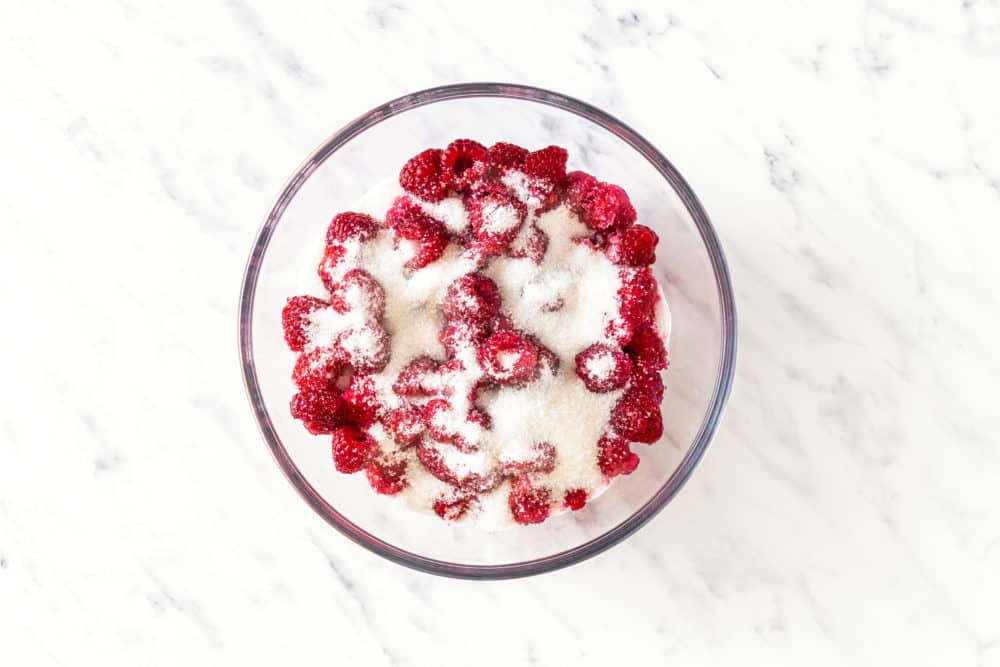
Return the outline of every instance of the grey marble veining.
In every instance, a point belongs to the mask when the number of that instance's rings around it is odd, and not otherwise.
[[[4,311],[0,428],[0,660],[6,664],[280,664],[320,660],[359,665],[594,664],[628,657],[637,664],[1000,664],[1000,411],[997,407],[1000,241],[1000,9],[996,0],[709,3],[507,2],[481,6],[454,2],[288,3],[242,0],[198,4],[15,2],[0,6],[0,222],[0,302]],[[730,261],[742,325],[738,379],[723,426],[703,466],[669,508],[626,543],[583,565],[532,580],[482,584],[435,579],[398,568],[352,545],[316,518],[281,477],[260,440],[244,398],[234,346],[238,281],[256,226],[291,170],[333,129],[385,99],[437,83],[491,79],[547,86],[606,108],[641,131],[679,167],[712,215]]]

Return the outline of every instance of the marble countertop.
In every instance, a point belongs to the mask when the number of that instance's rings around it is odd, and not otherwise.
[[[322,661],[356,665],[593,664],[629,657],[633,664],[1000,665],[1000,411],[997,402],[1000,261],[1000,8],[996,0],[917,4],[906,0],[625,3],[502,2],[487,8],[459,2],[281,3],[261,0],[191,3],[13,1],[0,6],[0,187],[3,410],[0,414],[0,662],[7,664],[293,664]],[[419,88],[467,80],[509,80],[555,89],[607,108],[661,147],[686,176],[712,216],[729,259],[741,320],[737,381],[722,428],[701,468],[675,502],[629,541],[584,564],[534,579],[486,584],[439,579],[400,568],[360,549],[329,528],[300,501],[263,446],[244,396],[235,347],[238,281],[258,223],[291,171],[327,134],[376,103]]]

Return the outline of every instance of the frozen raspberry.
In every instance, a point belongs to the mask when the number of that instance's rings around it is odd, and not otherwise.
[[[657,234],[649,228],[643,225],[636,224],[616,233],[612,234],[605,249],[606,256],[614,263],[619,265],[642,266],[652,264],[655,260],[655,251],[658,240]]]
[[[472,502],[472,498],[466,497],[453,498],[455,499],[441,498],[434,501],[433,508],[436,514],[443,519],[447,521],[456,521],[462,518],[468,510]]]
[[[532,341],[536,344],[538,360],[536,372],[536,379],[544,373],[554,376],[557,374],[560,364],[560,360],[556,354],[546,347],[542,345],[537,341]]]
[[[332,433],[334,429],[346,423],[347,415],[346,405],[337,391],[323,390],[296,393],[290,401],[290,412],[292,417],[301,421],[310,433],[317,434],[327,434]]]
[[[628,356],[619,349],[603,344],[595,344],[576,355],[576,373],[583,381],[588,390],[597,393],[605,393],[621,388],[628,380],[632,365]]]
[[[327,229],[326,239],[328,246],[352,239],[356,239],[361,242],[365,242],[374,237],[378,229],[378,222],[370,216],[362,213],[350,212],[344,212],[335,216]]]
[[[480,348],[478,354],[479,361],[485,373],[495,382],[508,385],[515,384],[529,380],[533,375],[538,357],[536,348],[527,338],[511,331],[498,331],[489,337]]]
[[[516,522],[524,524],[540,523],[548,517],[550,509],[550,491],[546,488],[533,488],[527,478],[522,477],[512,480],[510,493],[508,497],[508,503],[512,514]]]
[[[652,324],[646,323],[636,327],[631,339],[624,347],[624,351],[632,360],[635,365],[653,370],[661,370],[668,367],[668,355],[662,339]]]
[[[581,171],[574,171],[567,174],[564,180],[564,196],[571,209],[579,215],[582,211],[582,205],[590,189],[597,185],[599,181],[591,175]]]
[[[662,400],[664,393],[664,385],[662,377],[659,371],[651,368],[635,365],[631,377],[631,388],[639,393],[650,397],[659,404]]]
[[[376,322],[370,322],[365,324],[348,328],[339,334],[336,341],[337,348],[341,351],[343,360],[353,368],[356,373],[366,374],[377,372],[386,366],[390,357],[390,348],[388,336],[383,327]]]
[[[617,294],[619,302],[619,317],[610,323],[606,333],[615,340],[623,344],[631,339],[634,331],[641,325],[653,321],[655,316],[655,306],[659,298],[656,282],[647,266],[640,269],[632,269],[624,268],[619,271],[622,282]]]
[[[414,359],[402,369],[393,385],[393,389],[398,395],[412,397],[427,396],[435,393],[439,390],[440,384],[437,372],[439,363],[426,355]]]
[[[429,473],[440,480],[454,485],[458,485],[465,480],[460,479],[457,473],[447,466],[443,457],[438,449],[428,444],[422,444],[417,447],[417,456],[421,463]]]
[[[328,306],[323,300],[312,296],[295,296],[288,299],[282,313],[282,323],[286,342],[291,351],[301,351],[308,342],[307,330],[310,325],[312,313]]]
[[[560,182],[566,175],[566,163],[569,155],[565,149],[557,146],[550,146],[530,153],[525,157],[523,171],[530,176],[549,179],[555,182]]]
[[[326,247],[324,255],[318,267],[317,273],[328,292],[332,292],[334,290],[341,273],[339,266],[343,260],[347,253],[347,249],[342,245],[338,244],[331,244]]]
[[[417,444],[423,435],[425,428],[422,411],[417,407],[410,405],[390,410],[383,418],[383,423],[395,441],[402,447],[407,447]]]
[[[525,475],[531,473],[550,473],[554,470],[556,461],[556,451],[554,446],[546,442],[535,443],[529,456],[520,460],[509,460],[501,459],[501,473],[508,475]]]
[[[338,427],[333,433],[332,451],[335,468],[340,472],[349,474],[357,472],[365,468],[377,448],[376,443],[364,432],[353,426]]]
[[[586,503],[588,495],[587,491],[583,489],[570,489],[572,490],[567,490],[564,496],[564,505],[569,509],[575,511],[583,508]]]
[[[469,410],[462,424],[456,424],[452,406],[449,401],[442,399],[433,399],[424,406],[424,420],[428,431],[433,439],[439,442],[452,444],[461,451],[466,452],[476,451],[478,438],[476,434],[476,430],[488,430],[493,426],[487,414],[475,407]]]
[[[355,374],[351,379],[347,389],[341,394],[348,408],[348,414],[352,423],[365,428],[375,422],[379,415],[381,407],[378,401],[374,381],[369,377]]]
[[[590,187],[577,207],[582,221],[590,228],[599,231],[607,231],[617,229],[623,229],[635,222],[636,214],[628,197],[624,190],[618,186],[607,183],[599,183]]]
[[[603,434],[598,443],[598,464],[603,474],[610,478],[620,475],[627,475],[634,471],[639,462],[638,456],[629,450],[628,443],[621,437],[609,434]]]
[[[611,422],[615,429],[621,436],[630,441],[654,444],[661,436],[663,431],[662,418],[659,402],[654,397],[639,391],[631,389],[624,394],[615,407],[612,416]]]
[[[407,470],[407,463],[405,459],[390,461],[375,460],[367,465],[366,474],[370,485],[377,493],[385,495],[395,495],[404,489],[407,484],[406,474]]]
[[[417,248],[414,255],[407,264],[408,269],[418,270],[437,260],[443,253],[448,243],[448,233],[444,223],[424,213],[418,204],[406,196],[397,198],[386,215],[386,224],[395,231],[396,239],[405,239],[416,244]]]
[[[444,173],[450,180],[451,187],[462,192],[483,176],[487,162],[488,153],[486,148],[477,142],[467,139],[457,139],[447,146],[443,154],[442,164]]]
[[[500,253],[516,236],[526,219],[527,209],[521,201],[498,189],[481,189],[466,196],[465,202],[473,232],[481,248],[488,254]]]
[[[501,173],[509,169],[521,169],[528,154],[527,150],[514,144],[502,142],[498,142],[489,148],[488,153],[488,161],[490,165],[496,172]]]
[[[336,311],[343,314],[352,311],[359,311],[365,313],[369,318],[376,319],[382,317],[385,307],[385,293],[380,284],[366,271],[362,269],[352,269],[345,274],[341,281],[337,283],[331,291],[330,303]]]
[[[449,355],[458,354],[462,349],[472,348],[477,349],[490,334],[489,322],[480,323],[473,321],[454,320],[446,322],[437,337]]]
[[[293,368],[292,378],[296,385],[301,391],[317,391],[333,389],[337,379],[343,367],[343,363],[336,349],[330,348],[317,348],[308,352],[304,352],[299,355]]]
[[[529,258],[536,264],[541,264],[547,251],[549,239],[547,234],[533,222],[524,225],[505,250],[507,256],[515,258]]]
[[[448,287],[443,304],[443,313],[448,320],[469,320],[481,322],[493,317],[499,312],[500,304],[500,296],[496,283],[488,277],[480,273],[469,273],[453,281]]]
[[[408,192],[426,201],[434,202],[439,201],[447,195],[447,182],[442,167],[443,152],[439,149],[428,149],[411,158],[404,166],[399,175],[399,182],[401,187]]]

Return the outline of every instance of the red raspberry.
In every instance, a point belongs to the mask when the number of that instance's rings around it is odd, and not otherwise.
[[[442,167],[443,152],[439,149],[428,149],[411,158],[404,166],[399,175],[399,182],[401,187],[408,192],[426,201],[434,202],[439,201],[447,195],[447,183]]]
[[[639,460],[638,456],[629,449],[628,444],[622,437],[609,434],[603,434],[598,443],[598,464],[603,474],[610,478],[620,475],[630,474],[638,466]]]
[[[634,223],[637,215],[625,191],[618,186],[607,183],[599,183],[589,188],[578,206],[580,217],[585,224],[592,229],[599,231],[618,229],[622,229]]]
[[[535,375],[536,379],[541,376],[541,373],[545,372],[552,376],[556,375],[560,365],[560,361],[557,355],[549,349],[535,340],[538,358],[537,370]]]
[[[304,352],[299,355],[293,368],[292,378],[298,388],[304,391],[316,391],[329,390],[334,388],[338,377],[343,368],[343,363],[337,351],[332,348],[317,348],[308,352]]]
[[[526,478],[522,477],[512,480],[510,493],[508,497],[508,502],[512,515],[517,523],[524,524],[540,523],[548,517],[550,509],[550,491],[546,488],[532,488],[530,481]]]
[[[443,154],[442,167],[445,174],[450,180],[451,187],[461,191],[469,187],[482,176],[485,170],[488,155],[487,150],[484,146],[470,139],[457,139],[447,146]]]
[[[438,338],[449,355],[454,355],[463,349],[471,347],[478,348],[491,332],[487,323],[472,322],[459,320],[447,321],[439,333]]]
[[[659,402],[652,396],[642,392],[631,389],[624,394],[615,407],[612,416],[611,423],[620,435],[630,441],[653,444],[660,438],[663,432],[662,416]]]
[[[597,185],[600,182],[590,174],[580,171],[569,172],[564,180],[564,196],[571,209],[579,215],[582,211],[582,205],[590,189]]]
[[[630,341],[625,345],[624,350],[636,366],[653,370],[661,370],[668,367],[668,355],[661,337],[652,324],[646,323],[637,326]]]
[[[446,318],[450,320],[469,320],[481,322],[493,317],[499,312],[500,304],[500,296],[496,283],[491,279],[483,274],[474,272],[462,276],[452,282],[448,287],[443,304],[443,311]]]
[[[327,246],[332,245],[352,239],[356,239],[363,243],[374,237],[378,230],[378,222],[370,216],[362,213],[350,212],[344,212],[335,216],[328,227],[326,236]]]
[[[386,366],[390,357],[390,348],[388,336],[384,328],[376,322],[369,322],[363,325],[350,327],[339,334],[336,341],[337,348],[341,351],[343,360],[353,368],[356,373],[366,374],[377,372]]]
[[[530,153],[525,157],[523,171],[530,176],[549,179],[555,182],[560,182],[566,175],[566,163],[569,155],[566,150],[558,146],[550,146]]]
[[[457,426],[451,423],[454,418],[452,406],[450,402],[444,399],[433,399],[424,406],[424,421],[428,431],[435,441],[452,444],[462,452],[472,452],[478,449],[476,444],[465,437],[461,431],[469,428]],[[464,419],[466,423],[473,424],[484,430],[488,430],[493,426],[487,414],[477,408],[471,408]]]
[[[635,365],[631,377],[631,389],[636,392],[650,397],[658,403],[661,403],[664,393],[664,386],[662,377],[659,371],[653,369]]]
[[[467,196],[465,202],[473,232],[482,250],[490,255],[500,253],[517,235],[527,216],[527,209],[521,201],[498,189],[482,189]]]
[[[406,473],[407,469],[407,463],[405,459],[386,461],[376,460],[369,463],[366,469],[366,474],[370,485],[377,493],[385,495],[395,495],[404,489],[407,485]]]
[[[335,285],[331,291],[330,303],[336,311],[342,314],[359,310],[372,319],[381,318],[384,313],[386,298],[382,286],[366,271],[362,269],[352,269],[345,274],[342,280]]]
[[[397,241],[401,238],[414,242],[417,246],[417,251],[407,264],[408,269],[418,270],[437,260],[443,253],[448,243],[449,236],[445,225],[440,221],[424,213],[418,204],[408,197],[398,197],[386,215],[386,224],[395,231]]]
[[[547,251],[549,239],[547,234],[532,222],[522,227],[518,234],[510,243],[504,252],[507,256],[515,258],[529,258],[536,264],[541,264]]]
[[[595,344],[576,355],[576,373],[584,383],[587,389],[595,393],[605,393],[621,388],[628,380],[632,365],[628,356],[620,350],[604,344]]]
[[[525,460],[514,461],[508,460],[501,460],[501,473],[508,475],[525,475],[531,473],[550,473],[554,470],[556,461],[556,451],[554,446],[546,442],[541,442],[534,445],[531,457]]]
[[[338,428],[333,432],[332,451],[335,467],[339,472],[348,474],[357,472],[365,468],[377,448],[376,443],[365,433],[356,427],[347,426]]]
[[[399,396],[427,396],[435,393],[439,390],[440,384],[437,372],[439,363],[426,355],[414,359],[402,369],[393,385],[393,389]]]
[[[606,255],[614,264],[636,266],[645,266],[655,262],[655,250],[658,243],[658,235],[651,229],[643,225],[636,224],[611,235],[605,250]]]
[[[485,493],[494,489],[504,480],[497,470],[493,470],[484,475],[477,473],[467,473],[461,476],[447,465],[443,456],[437,447],[428,443],[423,443],[417,447],[417,456],[421,463],[432,475],[441,480],[457,487],[468,494]]]
[[[402,447],[407,447],[417,444],[423,435],[425,428],[422,411],[418,407],[407,405],[388,412],[383,418],[383,423],[395,441]]]
[[[586,503],[588,495],[586,490],[582,489],[570,489],[572,490],[567,490],[564,496],[564,503],[567,508],[574,511],[578,510],[584,507]]]
[[[301,351],[308,342],[307,329],[311,322],[310,317],[312,313],[327,306],[323,300],[312,296],[295,296],[288,299],[282,313],[282,323],[286,342],[291,351]]]
[[[489,337],[478,351],[479,361],[484,371],[491,379],[500,384],[511,385],[529,380],[533,376],[538,356],[535,346],[525,337],[511,331],[498,331]]]
[[[521,169],[528,154],[527,150],[514,144],[502,142],[498,142],[489,148],[488,153],[488,161],[490,165],[496,171],[501,173],[509,169]]]
[[[294,395],[290,403],[290,412],[292,417],[301,421],[309,432],[315,434],[331,434],[335,428],[345,424],[347,417],[347,410],[346,405],[340,395],[336,391],[320,390],[316,391],[301,392]]]
[[[623,344],[632,338],[633,332],[642,324],[652,322],[655,317],[655,306],[659,298],[657,286],[649,268],[645,266],[641,269],[621,269],[619,274],[622,282],[617,294],[619,302],[619,318],[609,324],[607,334],[615,340]]]
[[[462,518],[469,509],[472,502],[472,498],[466,497],[460,497],[456,499],[438,498],[433,505],[433,509],[438,516],[447,521],[456,521]]]
[[[332,244],[327,246],[323,258],[318,266],[317,273],[328,292],[332,292],[335,288],[339,274],[338,267],[346,255],[347,250],[343,245],[337,244]]]
[[[381,407],[378,401],[374,381],[369,377],[362,375],[355,374],[351,379],[347,389],[343,392],[342,396],[347,406],[351,422],[361,427],[366,428],[376,421],[381,411]]]

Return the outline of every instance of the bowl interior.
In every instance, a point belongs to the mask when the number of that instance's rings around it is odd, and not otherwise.
[[[391,104],[338,134],[305,165],[267,220],[247,275],[257,272],[255,288],[244,294],[244,308],[252,303],[244,352],[252,357],[248,383],[265,436],[292,481],[322,515],[350,536],[385,556],[426,569],[450,568],[452,574],[495,572],[528,564],[531,571],[557,566],[582,551],[598,551],[621,538],[658,510],[683,483],[708,440],[727,390],[732,313],[724,310],[729,284],[718,285],[721,256],[714,259],[687,206],[661,171],[616,133],[631,132],[622,126],[595,121],[537,101],[504,97],[466,97],[440,100],[403,110]],[[374,495],[362,474],[345,477],[332,468],[329,436],[311,436],[289,415],[288,402],[295,390],[289,376],[295,359],[283,342],[280,317],[286,298],[301,292],[301,273],[320,248],[327,223],[335,213],[346,210],[375,182],[395,175],[407,158],[431,145],[441,147],[457,137],[470,137],[488,145],[503,139],[533,149],[556,143],[569,150],[569,169],[584,169],[601,179],[621,184],[630,194],[641,222],[653,228],[661,239],[654,270],[665,291],[672,312],[671,367],[665,374],[664,438],[654,446],[634,445],[642,463],[632,475],[618,478],[605,493],[582,510],[553,517],[543,524],[490,533],[414,513],[393,499]]]

